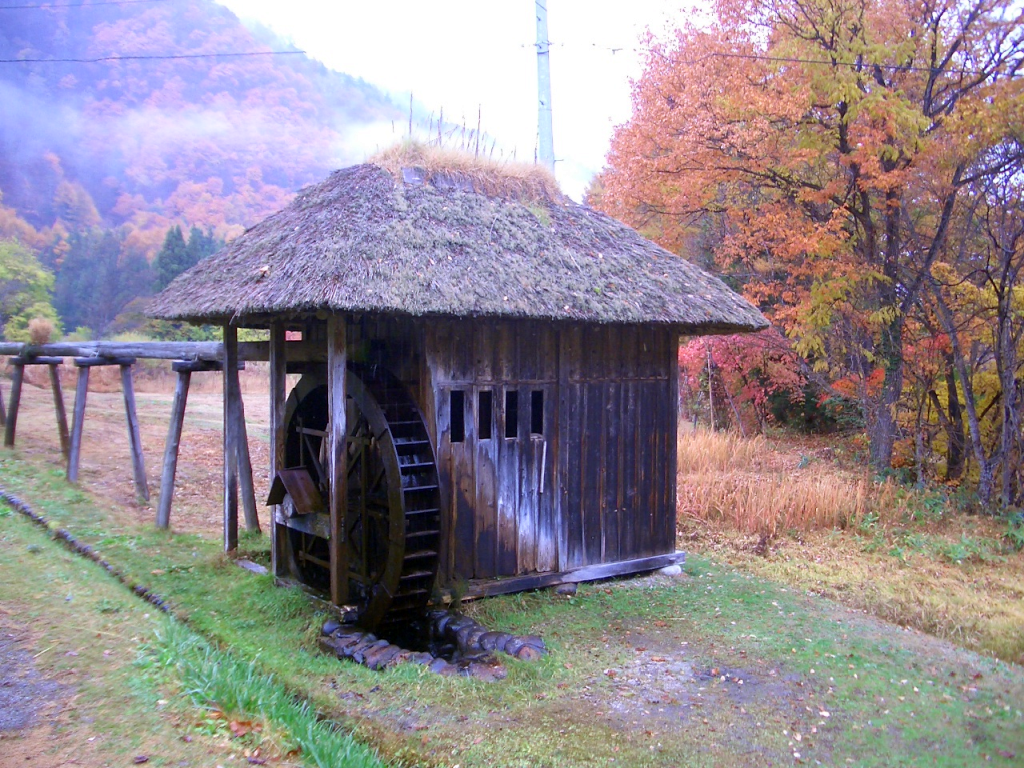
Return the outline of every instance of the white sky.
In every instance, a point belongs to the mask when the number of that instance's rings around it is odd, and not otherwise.
[[[407,100],[410,91],[419,106],[436,117],[443,108],[445,122],[476,126],[479,106],[483,130],[497,141],[500,149],[528,162],[534,159],[537,129],[536,25],[533,0],[401,0],[353,2],[349,0],[218,0],[244,20],[257,20],[329,67],[363,79]],[[629,78],[639,76],[643,59],[637,50],[639,38],[648,27],[657,35],[683,21],[679,8],[689,0],[548,0],[556,173],[564,191],[579,200],[588,181],[603,167],[613,127],[627,120],[631,111]],[[408,127],[377,126],[361,138],[368,154],[401,139]]]

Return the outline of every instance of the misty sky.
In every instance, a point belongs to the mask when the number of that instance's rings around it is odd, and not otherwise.
[[[260,22],[332,68],[378,85],[394,95],[411,93],[426,112],[443,110],[445,121],[476,127],[478,106],[482,113],[482,127],[507,153],[515,149],[517,159],[533,161],[536,143],[537,117],[536,28],[533,0],[446,0],[430,3],[419,0],[391,0],[383,2],[340,0],[330,4],[315,0],[217,0],[244,19]],[[647,28],[658,34],[682,21],[679,9],[688,0],[548,0],[556,172],[564,191],[578,199],[592,176],[603,167],[612,128],[628,119],[630,112],[629,78],[638,76],[642,67],[637,41]],[[408,125],[375,125],[362,139],[368,153],[393,143],[407,133]]]

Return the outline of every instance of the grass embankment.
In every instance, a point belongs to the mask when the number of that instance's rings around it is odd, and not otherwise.
[[[680,523],[684,547],[709,552],[754,573],[808,589],[865,610],[893,623],[918,629],[1006,660],[1024,664],[1024,556],[1008,533],[1024,534],[1007,520],[962,513],[938,490],[918,491],[889,482],[878,483],[849,463],[835,448],[823,444],[781,448],[762,438],[744,439],[734,434],[699,431],[682,436],[679,447]]]
[[[1012,764],[1024,751],[1024,671],[888,625],[795,590],[692,556],[683,578],[654,577],[584,585],[572,599],[541,592],[489,599],[467,606],[472,615],[495,629],[542,634],[551,653],[533,665],[508,659],[509,679],[499,684],[437,676],[408,665],[380,673],[317,655],[313,641],[322,618],[300,592],[273,588],[269,578],[250,575],[223,557],[214,538],[161,533],[65,484],[59,471],[32,457],[8,451],[0,454],[2,483],[141,582],[165,596],[195,631],[229,654],[236,678],[273,676],[275,681],[397,763],[453,766],[759,766],[795,762],[873,766]],[[172,671],[200,644],[155,642],[147,626],[134,630],[139,641],[162,647],[151,667]],[[0,536],[7,550],[24,558],[29,535],[42,536],[18,515],[0,517]],[[24,571],[6,554],[0,560],[0,583],[20,583]],[[271,734],[280,726],[249,713],[241,729]],[[175,673],[164,689],[210,688]],[[265,557],[266,539],[251,536],[244,543],[255,557]],[[181,724],[201,732],[209,718]],[[137,698],[127,706],[148,708],[152,702]]]
[[[14,631],[46,677],[61,683],[56,696],[61,713],[55,724],[39,723],[21,750],[33,765],[75,765],[92,766],[146,762],[157,766],[198,765],[240,759],[252,764],[379,767],[384,764],[365,746],[318,718],[310,707],[295,702],[289,690],[253,665],[215,648],[191,630],[138,599],[95,564],[71,554],[26,519],[0,503],[0,627]],[[82,522],[101,521],[80,492],[50,481],[48,495],[65,508],[83,511]],[[116,554],[122,545],[143,553],[146,542],[116,531],[95,541]],[[147,578],[135,561],[129,571],[138,582]],[[47,702],[26,703],[33,710]],[[75,516],[64,513],[61,523]]]

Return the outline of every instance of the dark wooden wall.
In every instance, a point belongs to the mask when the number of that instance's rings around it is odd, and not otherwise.
[[[562,571],[584,565],[614,562],[675,551],[676,333],[670,328],[560,325],[533,321],[425,321],[421,327],[423,368],[418,382],[426,413],[432,425],[448,513],[442,579],[484,579],[538,572]],[[453,438],[452,391],[462,398],[461,440]],[[514,428],[506,408],[510,392],[517,402]],[[488,410],[480,395],[491,400],[489,420],[481,420]]]
[[[564,547],[560,570],[598,563],[608,563],[670,552],[675,550],[675,506],[677,370],[677,334],[659,327],[577,326],[561,331],[559,392],[561,507]]]

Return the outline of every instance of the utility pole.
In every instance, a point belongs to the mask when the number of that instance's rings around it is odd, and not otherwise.
[[[548,38],[547,9],[547,0],[536,0],[536,6],[538,73],[538,96],[539,100],[538,117],[539,150],[537,159],[549,169],[554,172],[554,161],[551,92],[550,65],[550,42]]]

